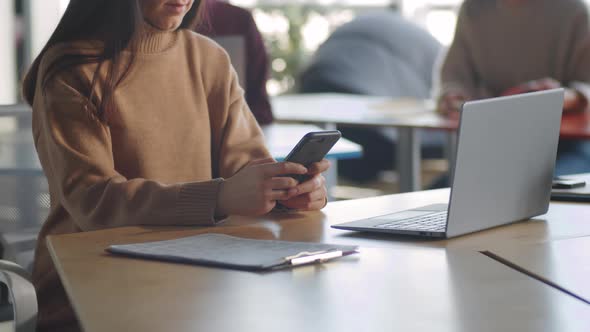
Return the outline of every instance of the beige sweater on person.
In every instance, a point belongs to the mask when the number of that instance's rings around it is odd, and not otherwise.
[[[81,65],[59,73],[48,82],[43,90],[41,85],[49,65],[58,57],[66,53],[95,52],[100,49],[95,42],[82,42],[55,46],[44,55],[39,71],[39,78],[33,108],[33,134],[39,157],[48,180],[51,202],[50,213],[40,233],[36,252],[33,280],[38,292],[39,310],[39,331],[74,331],[80,329],[48,252],[46,241],[48,235],[97,230],[112,227],[136,225],[214,225],[218,192],[223,178],[230,177],[253,159],[269,157],[261,131],[247,106],[227,54],[209,39],[188,31],[181,30],[174,32],[152,31],[141,40],[137,61],[129,75],[115,93],[114,101],[118,110],[101,122],[96,116],[96,105],[101,96],[100,88],[96,90],[97,100],[87,101],[96,64]]]
[[[590,35],[587,6],[580,0],[530,0],[518,5],[507,6],[500,0],[465,0],[460,10],[454,40],[447,53],[439,72],[440,76],[435,94],[440,95],[449,91],[461,92],[474,99],[498,96],[508,89],[528,81],[551,77],[565,85],[581,90],[586,96],[590,96],[588,85],[590,81]]]

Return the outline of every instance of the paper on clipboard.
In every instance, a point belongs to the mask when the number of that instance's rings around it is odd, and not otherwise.
[[[210,233],[172,240],[111,246],[106,250],[111,253],[129,256],[173,262],[188,263],[246,270],[265,270],[322,261],[352,254],[357,252],[358,247],[352,246],[270,240],[257,240],[241,238],[220,234]]]

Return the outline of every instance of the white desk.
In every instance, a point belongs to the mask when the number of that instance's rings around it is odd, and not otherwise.
[[[420,190],[420,167],[421,156],[418,129],[449,130],[448,154],[453,157],[454,153],[456,123],[434,113],[434,102],[429,100],[403,99],[392,100],[388,97],[380,97],[329,93],[331,94],[307,94],[279,96],[272,98],[273,112],[277,120],[283,122],[294,122],[313,123],[325,126],[328,129],[334,129],[336,125],[363,127],[383,127],[396,128],[398,133],[397,152],[397,169],[399,173],[400,190],[403,192]]]

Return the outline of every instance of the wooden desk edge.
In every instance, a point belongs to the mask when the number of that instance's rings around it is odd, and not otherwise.
[[[46,239],[46,244],[53,264],[57,272],[59,277],[62,284],[76,316],[78,318],[79,324],[83,325],[84,319],[82,319],[81,314],[78,310],[80,304],[70,295],[73,294],[73,290],[69,284],[69,281],[65,272],[55,251],[53,240],[56,236],[66,235],[64,234],[59,235],[49,235]]]

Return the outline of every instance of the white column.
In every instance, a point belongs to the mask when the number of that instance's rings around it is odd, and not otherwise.
[[[14,1],[1,0],[0,3],[0,104],[12,104],[16,102],[17,83],[16,68],[16,52],[15,19],[15,14]]]
[[[25,0],[25,29],[27,32],[26,43],[26,65],[30,64],[39,53],[44,46],[56,27],[61,17],[63,0]]]

